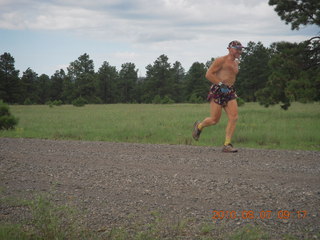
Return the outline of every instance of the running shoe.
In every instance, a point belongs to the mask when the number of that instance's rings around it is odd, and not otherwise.
[[[192,135],[194,139],[194,140],[198,141],[199,138],[201,133],[201,130],[198,129],[198,125],[200,124],[200,121],[196,121],[194,124]]]
[[[232,144],[228,144],[228,145],[223,146],[222,152],[231,153],[239,152],[238,151],[238,149],[234,148]]]

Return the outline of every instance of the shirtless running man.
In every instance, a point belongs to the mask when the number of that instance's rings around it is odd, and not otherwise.
[[[224,109],[228,117],[228,123],[226,129],[225,141],[222,152],[237,152],[238,150],[234,148],[231,142],[232,137],[235,130],[238,116],[238,107],[236,99],[237,97],[233,84],[234,85],[239,68],[238,67],[238,59],[241,55],[243,46],[239,41],[231,41],[228,46],[229,54],[225,56],[216,59],[209,68],[206,74],[206,78],[213,84],[208,95],[208,101],[210,101],[210,111],[211,109],[210,117],[205,118],[202,122],[196,121],[194,127],[192,135],[195,140],[199,139],[202,130],[206,127],[217,124],[219,122],[222,112],[222,108]]]

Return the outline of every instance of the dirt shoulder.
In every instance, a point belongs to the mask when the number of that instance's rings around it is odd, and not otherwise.
[[[206,222],[214,224],[216,229],[220,227],[225,230],[238,228],[249,223],[262,226],[276,236],[280,234],[289,233],[302,239],[307,236],[312,238],[320,232],[320,152],[308,151],[296,151],[241,149],[235,154],[221,153],[221,148],[174,145],[157,145],[101,142],[61,141],[30,139],[18,139],[0,138],[0,176],[1,198],[11,198],[32,199],[35,193],[51,192],[58,203],[66,203],[74,205],[83,211],[83,219],[93,229],[107,228],[128,223],[133,219],[147,219],[151,212],[160,212],[164,218],[175,219],[189,218],[199,222]],[[0,207],[1,220],[10,220],[23,217],[23,209],[8,207],[2,200]],[[238,214],[236,219],[219,218],[216,211],[229,211]],[[291,213],[289,219],[280,219],[284,210]],[[260,213],[271,211],[269,218],[261,219]],[[254,211],[254,220],[249,216],[245,211]]]

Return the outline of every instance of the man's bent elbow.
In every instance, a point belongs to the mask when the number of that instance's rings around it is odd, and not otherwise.
[[[205,76],[207,80],[211,82],[211,83],[215,83],[212,75],[210,72],[207,72]]]
[[[209,72],[207,71],[205,75],[206,79],[210,80],[209,79]]]

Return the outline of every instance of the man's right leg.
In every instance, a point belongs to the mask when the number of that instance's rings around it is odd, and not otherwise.
[[[213,101],[211,101],[210,104],[210,117],[205,118],[199,125],[201,126],[198,126],[201,131],[204,127],[206,127],[217,124],[219,122],[222,112],[222,106],[218,104]]]
[[[210,117],[205,118],[202,122],[196,122],[194,126],[194,129],[192,134],[193,138],[197,141],[199,139],[201,132],[204,127],[206,127],[217,124],[219,122],[222,112],[222,106],[218,104],[213,101],[211,101],[210,104]]]

